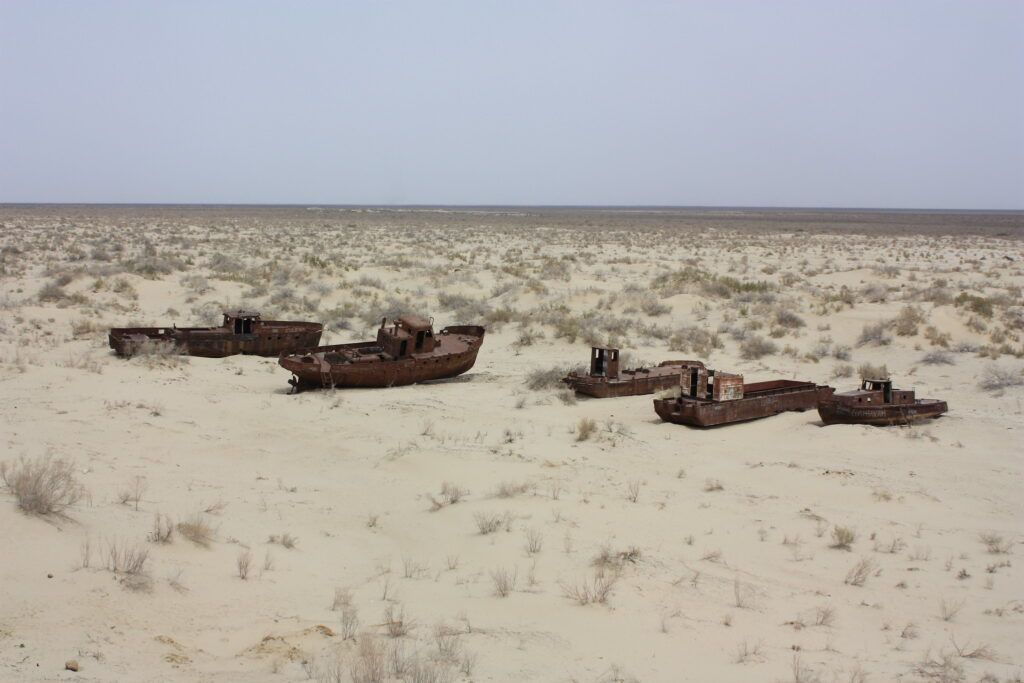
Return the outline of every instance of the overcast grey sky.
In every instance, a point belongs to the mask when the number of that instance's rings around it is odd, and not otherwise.
[[[0,202],[713,205],[1024,209],[1024,2],[968,1],[728,2],[474,1],[345,2],[0,0]]]

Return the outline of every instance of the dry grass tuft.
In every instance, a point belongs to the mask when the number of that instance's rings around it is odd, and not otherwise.
[[[494,587],[495,595],[503,598],[508,596],[516,588],[518,575],[518,569],[514,567],[512,570],[501,568],[491,571],[490,574]]]
[[[385,609],[382,620],[387,632],[388,636],[392,638],[399,638],[407,635],[415,628],[416,624],[414,619],[406,617],[404,610],[404,606],[389,604]]]
[[[561,585],[563,595],[583,605],[594,603],[601,604],[606,604],[619,578],[619,572],[606,572],[598,570],[590,579],[583,579],[577,583]]]
[[[177,528],[179,534],[201,547],[208,548],[213,540],[215,534],[215,530],[206,520],[201,513],[197,513],[189,519],[185,521],[179,521]]]
[[[15,497],[18,507],[26,513],[40,515],[62,515],[67,508],[77,503],[84,496],[84,488],[76,481],[74,464],[70,461],[46,456],[32,460],[22,457],[12,465],[6,462],[0,463],[0,478]]]
[[[984,532],[979,534],[979,539],[986,547],[987,552],[994,554],[1008,554],[1013,544],[1013,540],[1006,540],[1002,535],[992,532]]]
[[[237,574],[242,581],[247,580],[251,565],[252,556],[250,551],[246,549],[239,552],[239,553],[236,559],[236,566]]]
[[[155,543],[166,544],[172,542],[175,529],[175,525],[173,521],[169,516],[156,513],[154,517],[154,521],[152,530],[148,536],[148,540]]]
[[[877,568],[877,564],[873,558],[865,557],[859,560],[848,572],[844,582],[848,585],[857,586],[863,586],[867,579]]]
[[[294,549],[297,543],[298,539],[289,533],[285,533],[280,535],[270,535],[267,542],[271,544],[277,544],[282,546],[287,549]]]
[[[597,430],[597,423],[593,419],[584,417],[580,419],[576,426],[576,440],[580,442],[588,440]]]
[[[854,531],[847,527],[843,527],[835,525],[832,532],[833,543],[830,547],[849,551],[853,542],[855,541],[856,535]]]

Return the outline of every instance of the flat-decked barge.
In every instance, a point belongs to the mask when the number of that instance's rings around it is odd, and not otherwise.
[[[676,386],[680,383],[682,376],[692,368],[704,369],[704,365],[701,361],[691,360],[673,360],[663,361],[658,366],[620,370],[620,349],[601,347],[591,347],[590,374],[582,375],[571,371],[562,381],[573,391],[596,398],[604,398],[650,394]]]
[[[708,427],[763,418],[787,411],[803,411],[815,409],[820,401],[834,392],[834,388],[803,381],[780,379],[744,384],[742,375],[705,370],[693,370],[685,377],[678,396],[653,400],[655,411],[665,421],[693,426]]]
[[[277,356],[284,352],[317,345],[320,340],[323,328],[321,323],[298,321],[278,321],[262,320],[259,312],[233,311],[223,313],[223,321],[220,327],[198,327],[110,328],[108,337],[109,345],[119,356],[130,357],[154,345],[171,345],[184,355],[215,358],[241,354],[265,356]]]

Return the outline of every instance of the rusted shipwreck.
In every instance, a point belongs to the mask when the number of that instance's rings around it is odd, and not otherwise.
[[[620,370],[620,349],[604,347],[592,347],[591,352],[589,374],[581,375],[573,371],[561,380],[571,389],[576,392],[598,398],[616,397],[649,394],[676,386],[680,383],[683,374],[694,368],[703,369],[704,363],[693,360],[672,360],[664,361],[657,366]]]
[[[423,381],[457,376],[469,370],[474,364],[485,334],[485,327],[476,325],[447,326],[435,335],[431,319],[411,315],[395,318],[390,326],[384,318],[374,341],[324,346],[306,349],[280,357],[279,364],[294,375],[289,381],[294,389],[342,387],[385,387],[407,385]]]
[[[118,355],[130,357],[154,343],[172,343],[184,354],[203,357],[222,357],[239,354],[266,356],[275,356],[285,352],[318,345],[324,327],[320,323],[296,321],[278,321],[262,320],[258,312],[234,311],[224,313],[222,325],[218,327],[199,327],[111,328],[108,337],[110,346]]]
[[[831,395],[835,388],[809,382],[781,379],[744,384],[742,375],[728,373],[707,369],[693,369],[683,377],[679,396],[654,400],[655,411],[665,421],[693,426],[708,427],[762,418],[788,411],[803,411],[816,408],[820,400]]]
[[[904,390],[894,389],[890,378],[883,379],[863,379],[860,388],[852,391],[837,393],[823,399],[818,405],[819,416],[826,425],[839,424],[905,425],[912,422],[936,417],[948,411],[947,402],[937,399],[917,399],[914,390]]]

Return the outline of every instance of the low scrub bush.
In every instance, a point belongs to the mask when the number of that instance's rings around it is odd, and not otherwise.
[[[84,488],[76,481],[74,464],[67,460],[47,456],[33,460],[23,457],[12,465],[6,462],[0,464],[0,478],[15,497],[19,508],[28,514],[47,515],[62,514],[64,510],[78,502],[84,494]]]
[[[740,353],[742,358],[748,360],[756,360],[768,355],[772,355],[778,351],[777,345],[773,342],[757,335],[751,335],[740,343]]]

